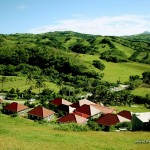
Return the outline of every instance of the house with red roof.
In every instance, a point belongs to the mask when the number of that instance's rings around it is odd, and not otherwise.
[[[28,111],[28,107],[22,104],[21,104],[14,102],[12,103],[7,105],[3,107],[3,112],[7,114],[11,114],[16,113],[19,115],[26,115],[24,114]]]
[[[126,122],[132,121],[128,119],[116,114],[104,114],[106,115],[102,115],[96,122],[101,125],[108,126],[116,125],[117,123]]]
[[[70,114],[69,114],[58,119],[58,122],[61,123],[70,123],[73,122],[71,123],[85,124],[87,123],[88,119],[85,118],[73,113],[72,113]]]
[[[75,108],[78,108],[85,104],[87,105],[96,104],[92,102],[87,99],[82,99],[77,102],[72,104],[71,106]]]
[[[90,105],[98,109],[103,113],[101,114],[110,114],[108,113],[112,114],[110,113],[116,113],[116,110],[112,108],[104,106],[97,104],[92,104]]]
[[[66,114],[71,113],[76,109],[70,105],[72,105],[72,103],[62,98],[57,98],[53,100],[52,99],[51,103],[56,106],[58,110],[60,110],[64,112],[66,112]]]
[[[98,118],[101,114],[102,112],[98,109],[93,106],[86,104],[82,105],[82,106],[77,108],[74,112],[77,114],[77,113],[84,114],[88,115],[90,118]]]
[[[115,125],[120,122],[119,121],[119,120],[116,114],[104,114],[106,115],[102,115],[96,122],[101,125],[110,126]]]
[[[37,106],[39,107],[36,107],[28,112],[28,118],[31,119],[36,120],[40,120],[45,119],[43,120],[49,121],[53,120],[55,118],[55,114],[54,116],[55,112],[51,110],[49,110],[41,106]]]
[[[64,105],[68,105],[68,106],[72,105],[72,103],[62,98],[57,98],[53,100],[52,99],[51,103],[57,106],[59,106],[63,104]]]
[[[90,118],[90,115],[80,112],[76,111],[74,111],[74,114],[76,114],[82,117],[86,118]]]
[[[124,110],[120,112],[119,111],[118,115],[128,119],[131,120],[132,120],[132,115],[130,111]]]
[[[76,108],[74,108],[68,105],[60,104],[62,105],[60,105],[57,107],[58,109],[63,111],[67,113],[68,114],[69,113],[73,113]]]

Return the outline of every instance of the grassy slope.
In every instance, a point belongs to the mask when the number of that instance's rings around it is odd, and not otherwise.
[[[150,93],[150,88],[143,87],[139,87],[137,88],[131,92],[133,95],[144,96],[145,96],[145,95]]]
[[[106,66],[104,72],[103,70],[104,76],[103,80],[111,82],[116,82],[120,79],[121,83],[122,82],[128,81],[130,75],[142,75],[142,72],[146,71],[150,71],[150,65],[132,62],[124,63],[117,63],[107,62],[103,60],[101,60],[105,65]],[[5,90],[9,90],[12,88],[18,88],[22,91],[29,88],[30,86],[30,85],[26,83],[26,77],[6,77],[10,80],[4,83],[4,88]],[[76,57],[89,68],[91,69],[89,70],[94,70],[98,72],[100,71],[92,65],[92,61],[95,60],[100,60],[99,57],[99,55],[90,55],[82,54],[70,53],[70,56]],[[139,88],[135,90],[134,89],[133,94],[138,95],[144,96],[149,93],[150,93],[150,88]],[[56,84],[48,82],[45,82],[46,87],[57,92],[59,91],[59,86],[56,85]],[[32,91],[38,93],[40,89],[36,88]],[[31,82],[31,86],[35,86],[35,80],[32,84]],[[42,92],[42,89],[41,90]]]
[[[149,132],[94,132],[66,132],[53,130],[51,126],[39,125],[39,124],[29,120],[21,118],[12,118],[9,116],[4,115],[0,114],[0,119],[4,121],[0,121],[0,149],[3,150],[30,150],[28,149],[37,150],[48,150],[46,149],[54,150],[58,150],[62,149],[69,150],[101,150],[99,149],[108,150],[116,150],[120,149],[125,150],[130,149],[145,150],[149,149],[149,144],[136,144],[135,142],[138,140],[149,140]]]
[[[14,89],[18,88],[21,92],[22,91],[29,88],[31,86],[35,87],[35,85],[36,81],[34,81],[31,83],[30,84],[26,83],[26,77],[20,77],[8,76],[6,77],[8,81],[4,83],[4,89],[6,90],[10,90],[12,88],[16,88]],[[46,88],[48,88],[55,91],[56,92],[60,91],[59,90],[59,88],[56,84],[48,82],[44,82]],[[33,91],[34,92],[38,93],[39,91],[39,89],[38,88],[34,88]],[[41,92],[42,90],[44,88],[41,88]]]
[[[145,108],[145,106],[144,105],[137,105],[136,103],[135,105],[131,105],[131,107],[128,106],[112,106],[112,108],[115,108],[116,109],[116,112],[119,112],[123,110],[127,110],[136,113],[136,112],[149,112],[149,109],[148,108]],[[111,106],[110,107],[111,107]]]
[[[128,81],[129,76],[132,75],[136,75],[136,74],[141,76],[142,72],[146,71],[150,71],[150,65],[143,64],[137,63],[116,63],[108,62],[101,60],[105,65],[106,67],[104,71],[103,70],[104,76],[103,80],[111,82],[117,82],[115,81],[119,80],[122,82]],[[77,57],[80,59],[82,65],[84,63],[90,70],[94,70],[98,72],[100,71],[94,67],[93,68],[92,61],[95,60],[99,60],[99,55],[92,55],[76,54],[72,53],[68,54],[68,52],[65,53],[69,55]],[[78,37],[75,33],[71,32],[66,33],[66,35],[70,35],[72,37],[65,43],[64,44],[65,39],[68,36],[60,36],[57,32],[53,33],[58,40],[59,41],[63,43],[64,45],[63,46],[67,48],[77,41],[77,39],[82,39],[82,41],[86,46],[89,43],[80,37],[82,34]],[[29,88],[29,84],[25,84],[25,80],[27,80],[23,77],[19,77],[15,79],[17,81],[12,81],[4,83],[4,88],[6,88],[6,90],[10,89],[13,87],[17,88],[17,87],[22,91],[25,89]],[[113,41],[109,38],[107,37],[114,45],[116,48],[120,50],[125,52],[125,54],[129,57],[133,54],[134,50],[133,49]],[[25,35],[16,35],[20,42],[26,42],[30,41],[29,47],[31,47],[34,45],[36,45],[31,42],[32,41],[36,40],[37,36],[38,35],[29,35],[31,36]],[[96,38],[95,45],[98,49],[99,53],[109,50],[111,48],[106,44],[100,44],[100,42],[104,37],[100,37],[102,36]],[[15,43],[17,43],[16,37],[11,36],[6,38],[4,43],[2,43],[6,46],[13,47]],[[47,87],[57,92],[59,88],[56,84],[46,82]],[[132,93],[136,94],[137,90],[142,96],[144,90],[140,88]],[[147,55],[145,54],[147,53],[143,52],[138,56],[138,58],[142,58]],[[150,92],[150,88],[146,88],[146,94]],[[34,89],[34,92],[38,92],[38,89]],[[46,41],[49,39],[43,39]],[[102,46],[105,45],[103,49]],[[35,85],[34,83],[33,86]],[[145,91],[144,94],[145,96]]]
[[[133,62],[123,63],[116,63],[108,62],[101,60],[105,65],[106,66],[104,72],[103,70],[104,76],[103,80],[111,82],[115,82],[120,79],[121,83],[122,82],[128,81],[130,75],[142,75],[142,72],[146,71],[150,71],[150,65],[142,64]],[[6,77],[10,79],[9,80],[8,82],[4,83],[4,89],[8,90],[12,88],[16,88],[18,87],[22,92],[24,89],[28,89],[30,86],[30,85],[26,83],[26,77]],[[100,71],[94,67],[93,68],[92,61],[95,60],[99,60],[99,55],[92,55],[78,54],[70,53],[70,55],[77,57],[83,62],[81,63],[85,63],[87,67],[98,72]],[[137,92],[139,95],[146,96],[144,95],[150,93],[150,88],[139,88],[132,92],[137,95]],[[49,88],[54,91],[57,92],[59,91],[59,87],[56,84],[48,82],[45,82],[47,88]],[[38,88],[37,88],[32,91],[37,92],[38,92]],[[33,86],[35,86],[35,80],[34,83],[30,84]]]
[[[120,79],[121,83],[122,82],[128,81],[130,75],[139,75],[141,76],[144,71],[150,71],[150,65],[140,63],[132,62],[122,63],[118,63],[108,62],[101,60],[105,65],[105,70],[103,71],[104,75],[104,76],[103,80],[111,82],[115,82]],[[92,61],[95,60],[99,60],[99,56],[97,55],[88,55],[80,54],[79,57],[79,59],[85,62],[90,66],[92,65]],[[96,71],[100,71],[99,70],[95,68]]]

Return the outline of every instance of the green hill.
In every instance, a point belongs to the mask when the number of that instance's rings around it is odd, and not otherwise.
[[[119,79],[122,83],[128,81],[130,75],[139,75],[141,78],[143,71],[150,71],[150,46],[149,48],[150,43],[147,41],[137,41],[125,37],[105,36],[94,35],[75,33],[77,32],[66,31],[68,32],[52,32],[41,34],[10,34],[8,35],[0,34],[0,75],[8,77],[8,79],[4,86],[7,90],[13,87],[17,87],[19,83],[20,84],[19,89],[22,90],[29,88],[30,84],[24,85],[27,77],[30,73],[34,77],[34,81],[33,86],[37,83],[35,83],[39,76],[44,76],[45,80],[45,83],[48,88],[53,89],[58,92],[62,84],[72,87],[76,89],[80,88],[81,90],[85,88],[87,84],[91,87],[95,87],[95,83],[100,84],[104,81],[111,82],[109,84],[116,83]],[[95,60],[104,65],[105,67],[102,69],[97,68],[93,63]],[[8,76],[17,76],[16,83],[10,81]],[[22,78],[21,83],[18,80],[18,78]],[[33,90],[37,92],[37,88]]]

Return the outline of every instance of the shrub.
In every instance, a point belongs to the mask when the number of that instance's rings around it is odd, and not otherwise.
[[[100,58],[103,59],[105,59],[106,61],[117,62],[115,63],[120,62],[127,62],[127,58],[126,54],[119,50],[115,49],[111,50],[109,50],[102,53],[101,54]]]
[[[68,123],[64,124],[61,124],[53,129],[57,130],[68,131],[77,131],[80,132],[87,131],[90,129],[85,125],[79,125],[75,123]]]
[[[87,124],[87,125],[91,130],[96,131],[101,131],[102,130],[100,126],[94,121],[89,120]]]
[[[19,115],[17,113],[13,113],[9,115],[12,117],[17,117]]]
[[[93,61],[93,65],[97,68],[101,70],[104,70],[105,66],[104,65],[101,61],[95,60]]]
[[[127,130],[131,130],[132,128],[132,123],[130,122],[121,122],[123,123],[119,123],[114,127],[118,129],[121,128],[127,128]]]

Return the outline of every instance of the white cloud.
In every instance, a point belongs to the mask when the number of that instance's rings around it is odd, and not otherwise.
[[[40,33],[56,31],[73,31],[83,33],[93,34],[102,35],[130,35],[140,33],[144,31],[150,31],[150,17],[149,15],[145,16],[137,15],[124,15],[122,16],[115,16],[111,17],[109,16],[105,16],[97,18],[76,18],[64,20],[60,20],[55,22],[54,24],[40,27],[31,29],[27,32],[34,33]]]

